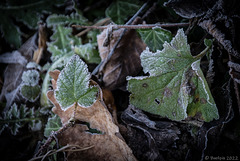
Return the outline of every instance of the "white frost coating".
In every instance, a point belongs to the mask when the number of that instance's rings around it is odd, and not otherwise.
[[[137,77],[127,76],[126,79],[128,81],[132,79],[138,80],[142,80],[150,77],[146,76],[139,76]]]
[[[26,58],[23,56],[22,56],[20,52],[16,50],[17,51],[9,52],[5,53],[0,56],[0,63],[14,64],[18,64],[25,65],[27,62]]]
[[[180,45],[182,46],[178,46],[176,47],[186,48],[184,47],[188,48],[185,50],[190,52],[186,53],[186,54],[190,54],[191,56],[190,51],[190,47],[188,43],[187,42],[187,37],[184,32],[182,28],[178,30],[176,35],[172,40],[170,43],[172,47],[175,47],[174,44],[180,42],[182,43]],[[178,50],[178,49],[179,48],[175,49]],[[185,45],[187,46],[184,46]]]
[[[79,58],[80,57],[76,55],[71,58],[71,59],[66,66],[61,72],[59,75],[57,82],[57,87],[54,94],[58,102],[62,108],[62,110],[66,111],[69,108],[74,105],[75,101],[76,102],[81,106],[88,107],[92,105],[92,102],[95,102],[95,98],[92,97],[94,93],[94,91],[89,91],[89,86],[90,74],[88,71],[87,65]]]
[[[37,96],[33,99],[27,97],[23,95],[23,87],[28,84],[23,83],[19,86],[20,88],[21,93],[20,91],[20,93],[23,98],[31,102],[35,102],[39,97],[40,91],[40,87],[38,84],[37,87],[39,87],[39,92]],[[30,89],[35,87],[34,86],[30,86],[32,87],[28,88],[28,90],[32,90]]]
[[[24,71],[22,75],[22,79],[23,83],[27,85],[34,86],[38,84],[39,80],[39,75],[38,71],[34,70],[27,70],[29,71]]]
[[[185,91],[187,91],[185,85],[183,88],[183,84],[184,82],[183,81],[185,77],[184,75],[184,71],[183,73],[180,88],[180,93],[179,91],[180,98],[179,96],[180,100],[179,102],[178,102],[181,107],[183,108],[184,112],[184,118],[187,118],[187,113],[188,99],[186,99],[184,93],[188,93]]]
[[[140,59],[141,57],[141,62],[143,69],[144,73],[149,73],[151,77],[152,76],[156,76],[176,70],[179,70],[180,70],[178,65],[177,69],[175,67],[175,61],[179,59],[179,63],[184,63],[185,60],[188,61],[192,59],[192,56],[190,52],[190,47],[187,43],[187,38],[185,34],[184,33],[183,29],[179,29],[176,35],[171,41],[169,44],[166,40],[163,44],[163,48],[162,50],[158,50],[154,53],[149,50],[149,48],[145,48],[147,49],[142,52]]]
[[[32,68],[36,69],[41,70],[41,66],[34,62],[29,62],[26,67],[27,68],[29,69]]]
[[[151,28],[153,29],[151,30],[159,29],[163,29],[163,28],[156,26],[155,26]]]
[[[200,59],[196,61],[191,64],[192,69],[193,69],[198,77],[201,81],[203,85],[205,93],[207,96],[207,102],[211,105],[215,105],[213,104],[209,101],[210,99],[209,95],[208,94],[208,90],[207,92],[206,87],[204,81],[198,72],[199,70],[199,64],[197,63],[200,63]]]

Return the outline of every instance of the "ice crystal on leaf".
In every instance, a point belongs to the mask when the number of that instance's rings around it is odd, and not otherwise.
[[[37,85],[39,81],[39,75],[38,71],[34,70],[27,70],[29,71],[24,71],[22,75],[22,80],[24,83],[24,84],[28,85],[33,86]]]
[[[85,107],[91,106],[95,101],[98,90],[98,88],[94,86],[90,86],[89,84],[90,80],[90,74],[88,71],[87,65],[80,59],[78,55],[74,55],[71,59],[66,66],[61,72],[57,81],[57,88],[55,92],[55,96],[57,100],[61,106],[63,110],[67,109],[75,103],[78,103],[78,105]]]
[[[131,93],[130,98],[130,103],[139,108],[148,112],[166,117],[172,120],[183,120],[188,117],[192,117],[209,122],[214,119],[218,119],[218,111],[206,81],[200,67],[200,57],[193,57],[190,52],[190,47],[187,43],[187,38],[181,28],[170,43],[165,42],[163,45],[163,50],[153,53],[148,50],[150,49],[145,50],[141,55],[141,62],[144,72],[150,74],[150,76],[142,77],[128,77],[128,89]]]

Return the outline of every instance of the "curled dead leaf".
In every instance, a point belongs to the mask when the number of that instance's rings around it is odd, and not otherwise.
[[[131,154],[133,153],[128,153],[131,151],[124,141],[123,141],[116,136],[112,136],[104,134],[92,134],[85,131],[89,130],[87,126],[85,125],[77,124],[61,134],[58,139],[59,139],[59,143],[62,145],[68,145],[66,144],[73,145],[89,146],[93,146],[93,147],[87,150],[76,152],[68,152],[67,155],[67,159],[72,161],[77,160],[75,161],[96,160],[102,161],[100,160],[113,161],[121,161],[126,160],[133,161],[137,159]]]
[[[55,106],[52,111],[60,117],[63,125],[67,123],[72,119],[76,121],[77,124],[63,132],[58,138],[61,145],[64,146],[68,144],[70,145],[91,146],[95,146],[90,149],[85,151],[75,152],[68,152],[68,160],[136,160],[131,150],[122,138],[121,134],[119,133],[119,129],[117,125],[113,123],[113,119],[104,102],[103,101],[102,92],[99,87],[99,95],[96,102],[91,106],[86,108],[75,104],[69,108],[65,111],[62,110],[59,104],[54,95],[54,91],[56,88],[56,83],[60,72],[56,70],[50,73],[53,79],[53,90],[47,93],[48,97]],[[99,133],[91,133],[91,129],[97,130]],[[90,125],[88,126],[83,123],[87,123]],[[96,84],[94,81],[90,83]]]
[[[111,90],[121,87],[126,81],[126,76],[134,76],[138,74],[141,70],[142,69],[140,61],[140,55],[142,51],[146,48],[146,44],[139,38],[135,30],[128,30],[124,35],[121,41],[115,50],[109,61],[106,62],[102,64],[99,70],[99,75],[102,76],[104,87]],[[108,55],[120,36],[124,29],[120,29],[112,31],[112,35],[110,38],[110,42],[108,46],[104,46],[105,41],[108,36],[107,31],[109,30],[105,29],[101,34],[97,36],[98,47],[101,59],[103,61],[107,59]]]

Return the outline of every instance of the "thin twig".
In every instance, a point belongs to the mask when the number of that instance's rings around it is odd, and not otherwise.
[[[100,26],[109,22],[110,22],[110,18],[106,18],[101,20],[92,26],[96,27],[100,27]],[[75,36],[78,36],[79,37],[83,35],[92,29],[95,29],[93,28],[86,28],[86,29],[82,31]],[[79,25],[72,25],[72,27],[76,27],[79,28],[77,26]]]
[[[80,151],[87,150],[94,147],[94,145],[87,147],[85,147],[83,148],[77,145],[67,145],[57,150],[51,150],[46,153],[46,154],[36,157],[33,158],[28,161],[32,161],[40,159],[44,160],[47,156],[50,156],[59,152],[64,152],[62,151],[71,152],[76,152]],[[78,149],[73,149],[73,148],[77,148]]]
[[[42,145],[38,151],[34,156],[36,156],[40,155],[43,151],[45,149],[47,149],[50,144],[51,144],[55,137],[56,137],[60,134],[64,132],[64,131],[70,127],[72,127],[74,123],[73,122],[69,122],[69,123],[65,125],[61,128],[55,132],[52,133],[47,140],[44,145]]]
[[[95,75],[99,70],[99,69],[102,65],[103,64],[109,60],[113,54],[115,50],[120,42],[123,36],[127,30],[126,28],[125,28],[119,37],[116,43],[115,43],[108,56],[107,59],[106,59],[102,61],[101,62],[97,67],[93,70],[92,75]],[[131,24],[142,11],[147,5],[149,1],[143,4],[143,5],[136,13],[126,24],[127,25]]]
[[[187,26],[190,24],[188,23],[166,23],[162,24],[147,24],[141,25],[143,24],[137,25],[111,25],[112,28],[115,29],[123,28],[128,29],[146,29],[156,27],[180,27]],[[95,29],[105,29],[109,28],[109,24],[108,26],[90,26],[76,25],[72,25],[72,27],[80,28]]]

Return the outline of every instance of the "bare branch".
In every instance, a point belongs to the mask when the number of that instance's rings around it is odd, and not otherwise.
[[[163,28],[172,27],[182,27],[187,26],[190,24],[188,23],[166,23],[162,24],[153,24],[137,25],[116,25],[100,26],[90,26],[76,25],[72,25],[72,27],[80,28],[95,29],[105,29],[110,27],[110,26],[114,29],[124,28],[127,29],[145,29],[157,27],[165,27]]]

